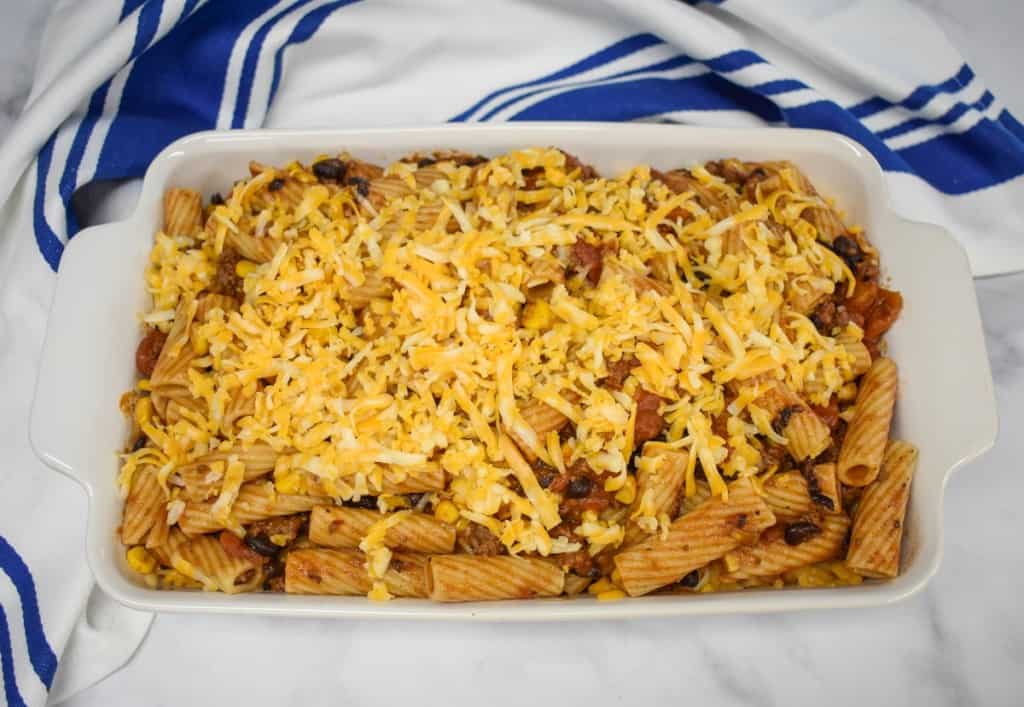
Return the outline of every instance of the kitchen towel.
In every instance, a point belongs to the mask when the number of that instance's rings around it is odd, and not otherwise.
[[[884,167],[897,209],[908,217],[942,224],[966,246],[976,276],[1024,269],[1024,251],[1017,236],[1024,228],[1024,128],[988,89],[929,18],[914,6],[897,0],[725,0],[719,3],[660,0],[493,2],[481,0],[61,0],[47,23],[31,95],[21,117],[0,148],[0,201],[0,364],[6,395],[0,397],[0,445],[7,461],[0,477],[0,675],[8,704],[57,702],[110,673],[130,657],[148,629],[151,616],[121,608],[94,590],[84,560],[85,500],[74,483],[44,468],[28,447],[27,421],[47,308],[64,244],[81,228],[103,184],[138,179],[157,152],[176,138],[204,128],[409,126],[447,122],[522,120],[650,121],[722,126],[793,126],[838,131],[864,144]]]

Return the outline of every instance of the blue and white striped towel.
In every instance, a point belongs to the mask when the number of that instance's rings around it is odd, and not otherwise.
[[[82,555],[83,500],[71,483],[43,469],[28,450],[26,429],[34,369],[54,277],[64,245],[80,228],[70,204],[76,190],[91,182],[137,178],[165,144],[187,133],[207,128],[396,126],[454,121],[541,120],[644,120],[716,125],[787,125],[828,129],[847,134],[871,150],[887,172],[898,209],[909,217],[942,223],[962,239],[977,275],[1024,268],[1024,247],[1016,241],[1024,225],[1024,128],[987,89],[927,16],[903,2],[805,0],[687,3],[670,0],[581,2],[270,0],[86,0],[60,2],[49,23],[29,105],[0,152],[0,200],[6,201],[0,234],[0,362],[6,395],[0,397],[0,445],[7,463],[0,483],[0,677],[8,704],[54,702],[100,678],[125,661],[143,637],[150,617],[106,604],[94,595],[82,617],[91,585]],[[58,655],[65,657],[55,682]]]

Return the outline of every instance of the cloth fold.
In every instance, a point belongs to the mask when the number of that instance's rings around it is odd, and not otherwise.
[[[172,140],[197,130],[260,127],[372,127],[503,120],[657,121],[722,126],[795,126],[837,131],[863,143],[885,169],[896,208],[907,217],[943,224],[966,246],[976,276],[1024,268],[1024,251],[1017,239],[1024,226],[1024,128],[995,97],[926,15],[906,2],[810,0],[698,2],[607,0],[597,3],[364,0],[64,0],[54,10],[44,36],[34,86],[23,115],[0,148],[0,170],[9,177],[0,188],[0,364],[7,394],[0,399],[0,441],[7,463],[0,479],[0,678],[9,705],[64,699],[127,661],[144,636],[151,618],[94,596],[83,550],[85,499],[72,482],[44,468],[28,449],[26,425],[49,300],[64,244],[104,208],[89,201],[99,183],[138,179],[154,156]]]

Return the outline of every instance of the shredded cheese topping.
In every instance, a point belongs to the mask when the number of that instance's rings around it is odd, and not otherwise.
[[[562,495],[540,485],[528,458],[562,472],[582,458],[623,505],[633,503],[637,488],[628,462],[636,447],[637,394],[643,390],[661,397],[665,444],[690,452],[685,493],[695,494],[698,468],[718,495],[729,478],[771,471],[765,443],[787,444],[757,400],[766,381],[779,382],[813,403],[824,404],[850,380],[851,357],[839,340],[819,333],[807,315],[811,304],[854,277],[840,258],[818,241],[815,227],[803,216],[826,202],[783,168],[782,187],[752,198],[700,167],[686,175],[695,188],[676,190],[645,165],[608,178],[587,178],[557,148],[518,150],[472,166],[441,160],[427,184],[413,163],[394,163],[383,174],[394,189],[386,194],[320,181],[299,162],[280,169],[263,168],[208,213],[206,229],[190,235],[157,234],[145,277],[154,304],[142,321],[167,333],[185,304],[192,350],[183,396],[189,400],[174,418],[156,416],[147,397],[135,406],[136,421],[152,445],[125,455],[120,482],[126,490],[138,465],[158,466],[165,489],[168,473],[214,450],[238,451],[260,440],[279,452],[273,474],[279,491],[330,496],[340,501],[383,492],[386,478],[408,479],[440,466],[449,482],[433,501],[446,517],[488,526],[511,553],[595,552],[622,542],[625,522],[589,511],[581,515],[574,540],[548,532],[560,524]],[[218,264],[238,233],[269,255],[237,264],[245,301],[197,315],[197,300],[214,286]],[[387,598],[383,578],[391,557],[382,536],[398,513],[375,525],[364,542],[374,597]],[[213,515],[226,526],[246,470],[237,456],[224,461]],[[569,419],[568,435],[536,431],[522,412],[531,401],[540,401]],[[616,390],[603,384],[612,365],[625,359],[637,362]],[[269,190],[278,177],[299,184],[301,197],[292,203]],[[599,280],[577,253],[581,243],[600,251]],[[640,501],[635,518],[652,532],[665,523]],[[852,323],[843,336],[858,341],[862,332]],[[173,501],[173,518],[181,515],[181,501]]]

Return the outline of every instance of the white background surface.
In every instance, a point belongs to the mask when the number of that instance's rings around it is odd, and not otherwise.
[[[636,703],[765,704],[1024,704],[1024,614],[1018,597],[1024,576],[1019,520],[1024,481],[1019,467],[1024,445],[1024,275],[978,281],[977,285],[1000,409],[1002,435],[993,453],[954,476],[946,494],[945,561],[929,588],[907,602],[883,609],[754,617],[722,617],[553,625],[434,624],[255,619],[166,615],[157,618],[150,635],[127,668],[68,703],[78,707],[108,705],[173,705],[246,703],[250,705],[388,704],[412,700],[428,704],[631,704]],[[1024,23],[1024,3],[1017,1],[916,0],[936,18],[973,67],[1019,118],[1024,117],[1024,53],[1019,35]],[[51,0],[0,0],[0,138],[4,135],[29,90],[36,44]]]

